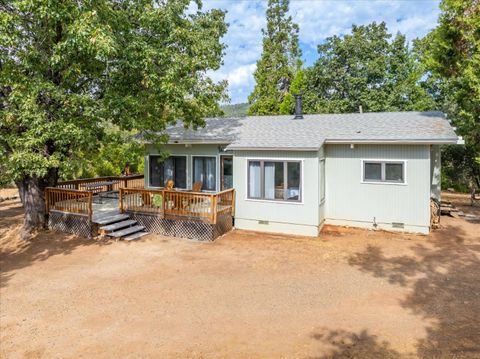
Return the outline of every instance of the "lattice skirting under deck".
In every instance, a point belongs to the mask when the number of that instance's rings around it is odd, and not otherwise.
[[[229,215],[222,215],[217,218],[217,224],[212,224],[198,220],[171,219],[163,218],[156,215],[133,212],[127,212],[131,218],[137,221],[140,225],[144,226],[147,232],[168,236],[193,239],[201,241],[213,241],[219,236],[231,230],[232,228],[232,217]]]
[[[88,238],[92,238],[94,230],[93,225],[89,220],[88,216],[79,214],[68,213],[57,211],[52,210],[49,214],[48,221],[48,226],[51,230],[64,232],[69,233]]]

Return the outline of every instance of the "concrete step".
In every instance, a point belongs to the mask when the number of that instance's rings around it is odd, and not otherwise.
[[[131,226],[137,223],[137,221],[128,219],[130,220],[126,220],[119,222],[100,227],[99,229],[103,231],[109,231],[107,232],[114,231],[115,231],[119,229]]]
[[[94,219],[91,221],[100,225],[107,225],[126,220],[130,219],[130,217],[128,215],[124,214],[118,214],[116,215]]]
[[[136,225],[136,226],[129,227],[118,231],[107,233],[107,236],[118,238],[119,238],[138,232],[142,231],[146,228],[145,227],[140,225]]]
[[[146,232],[137,232],[130,235],[123,237],[122,239],[129,241],[131,240],[135,240],[140,238],[150,233]]]

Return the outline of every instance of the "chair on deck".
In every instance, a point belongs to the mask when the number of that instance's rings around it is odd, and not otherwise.
[[[174,186],[174,181],[172,180],[168,180],[165,185],[165,189],[168,190],[173,190]]]
[[[199,182],[194,182],[192,186],[192,191],[195,192],[201,192],[203,184],[201,181],[197,181]]]

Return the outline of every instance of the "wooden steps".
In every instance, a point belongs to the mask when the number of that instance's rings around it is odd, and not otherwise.
[[[130,219],[130,216],[126,214],[122,214],[117,211],[111,212],[100,213],[94,216],[92,220],[95,223],[100,226],[99,229],[99,233],[116,239],[122,239],[130,241],[140,238],[149,233],[145,231],[145,227],[138,224],[136,220]]]
[[[101,231],[110,232],[118,230],[123,228],[128,227],[137,223],[137,221],[128,219],[129,220],[125,220],[111,224],[104,226],[103,226],[99,228]]]
[[[92,221],[97,224],[102,225],[106,225],[121,221],[126,220],[130,218],[128,215],[124,214],[119,214],[115,215],[97,218],[93,218]]]
[[[130,240],[135,240],[148,234],[150,234],[147,232],[138,232],[131,234],[122,238],[123,240],[132,241]]]
[[[145,227],[139,225],[135,225],[135,226],[128,227],[120,230],[107,233],[107,237],[108,236],[116,238],[121,238],[135,233],[144,231]]]

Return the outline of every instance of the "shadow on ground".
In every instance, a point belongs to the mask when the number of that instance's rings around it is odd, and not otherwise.
[[[342,359],[346,358],[371,359],[390,359],[405,358],[396,351],[391,348],[388,342],[378,340],[376,336],[371,334],[366,329],[359,333],[355,333],[342,330],[331,330],[325,329],[313,334],[312,338],[325,345],[333,347],[330,353],[325,355],[315,357],[311,359]]]
[[[385,278],[391,283],[411,289],[410,294],[399,304],[413,313],[435,324],[427,328],[427,337],[417,342],[415,357],[426,358],[480,358],[480,241],[456,226],[448,226],[440,236],[434,236],[423,244],[411,246],[411,255],[393,256],[385,256],[380,248],[370,245],[365,252],[356,254],[349,259],[349,264],[376,277]],[[333,357],[394,358],[399,355],[387,347],[389,343],[378,343],[375,337],[366,332],[354,333],[330,331],[319,336],[319,340],[329,340],[335,348]],[[357,343],[351,346],[344,343]]]
[[[96,245],[101,246],[110,244],[111,242],[104,240],[94,240],[82,238],[71,235],[49,231],[40,232],[34,238],[29,241],[24,241],[19,238],[20,231],[23,215],[23,209],[18,202],[0,206],[0,287],[4,287],[8,285],[8,281],[12,278],[16,271],[40,261],[44,261],[53,256],[60,255],[69,255],[76,249],[80,247]]]

